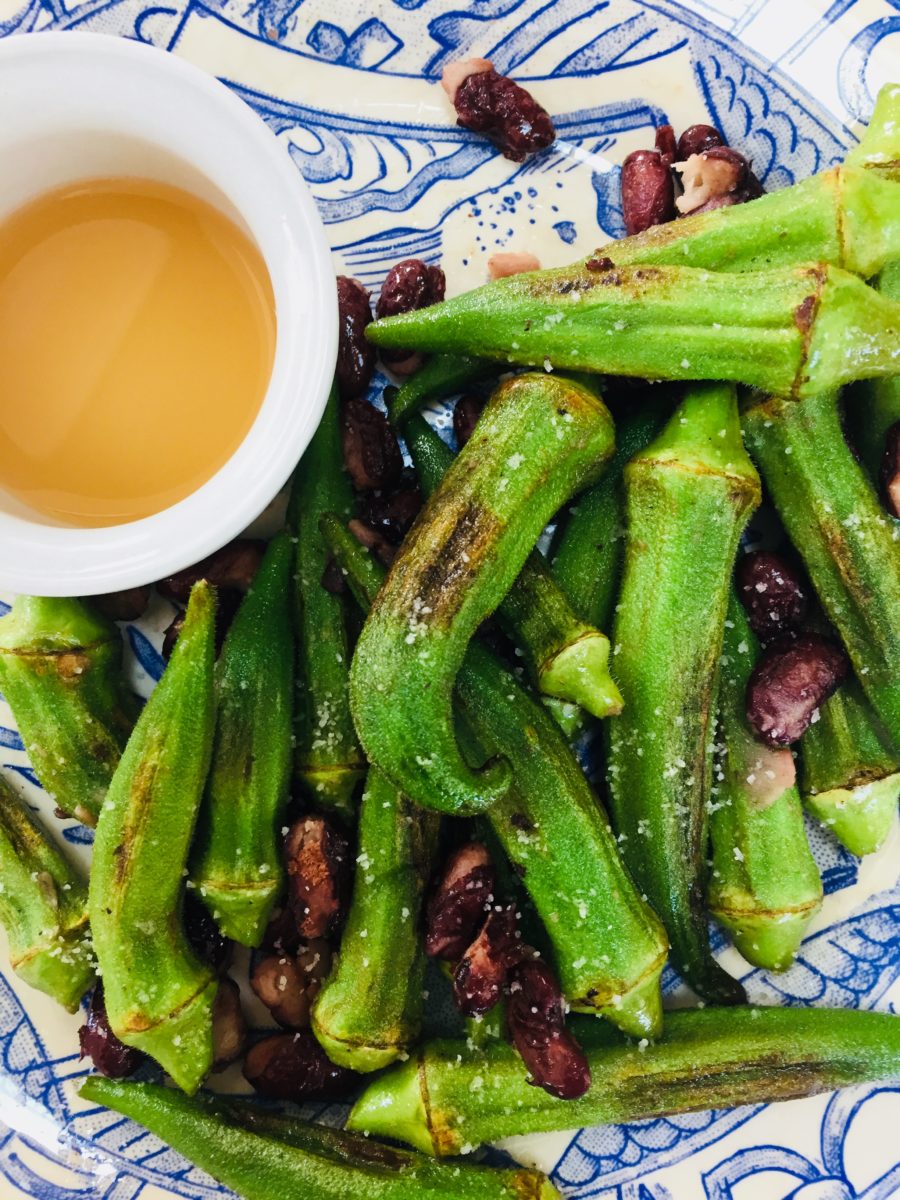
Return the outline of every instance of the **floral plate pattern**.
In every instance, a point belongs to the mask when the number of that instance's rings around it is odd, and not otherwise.
[[[787,185],[842,158],[882,81],[900,76],[900,2],[891,0],[471,0],[0,0],[0,36],[54,28],[110,33],[149,42],[188,59],[226,81],[266,122],[310,184],[328,229],[337,268],[376,288],[393,262],[412,255],[444,266],[451,294],[484,281],[488,256],[498,249],[531,250],[547,266],[571,260],[623,232],[617,163],[631,150],[652,144],[654,125],[710,121],[747,155],[769,188]],[[900,1090],[876,1085],[786,1104],[695,1114],[509,1141],[501,1152],[544,1167],[567,1197],[619,1200],[885,1200],[900,1195]],[[0,1199],[73,1200],[219,1200],[232,1194],[130,1121],[82,1105],[72,1084],[86,1069],[77,1057],[77,1017],[69,1017],[7,973],[0,946]],[[900,830],[870,859],[857,861],[817,828],[810,831],[827,898],[794,966],[780,977],[750,968],[717,931],[715,944],[754,1002],[892,1009],[900,1002]],[[528,85],[554,118],[559,136],[553,148],[522,165],[510,164],[457,126],[437,81],[446,62],[480,54]],[[159,642],[172,613],[162,600],[125,632],[134,687],[145,694],[162,671]],[[52,805],[35,781],[6,704],[0,706],[0,765],[48,816]],[[91,833],[71,822],[58,827],[74,853],[88,854]],[[663,984],[671,1002],[678,1003],[678,979],[668,971]],[[337,1122],[339,1108],[308,1111]]]

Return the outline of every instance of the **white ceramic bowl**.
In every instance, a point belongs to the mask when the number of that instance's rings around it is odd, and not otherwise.
[[[106,36],[65,32],[18,35],[0,41],[0,218],[44,190],[74,180],[106,175],[138,175],[181,186],[210,201],[242,225],[258,245],[270,273],[276,305],[277,337],[271,380],[256,421],[232,458],[194,494],[156,515],[127,524],[95,529],[64,527],[33,511],[0,489],[0,589],[43,595],[99,594],[155,580],[204,557],[247,527],[283,486],[320,420],[332,377],[337,346],[337,317],[333,270],[323,227],[305,184],[282,146],[254,113],[219,82],[176,57],[140,43]]]

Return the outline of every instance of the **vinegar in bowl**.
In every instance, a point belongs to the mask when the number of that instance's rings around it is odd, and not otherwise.
[[[268,387],[274,354],[276,326],[273,290],[263,258],[253,241],[228,217],[188,191],[150,180],[104,178],[67,185],[37,197],[0,222],[0,488],[55,523],[98,527],[130,522],[157,513],[196,491],[233,455],[253,424]]]

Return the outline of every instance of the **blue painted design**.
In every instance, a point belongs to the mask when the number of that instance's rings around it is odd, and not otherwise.
[[[166,665],[165,660],[145,635],[135,625],[129,625],[127,629],[128,639],[132,650],[139,664],[152,680],[157,681],[161,678]]]
[[[553,228],[564,243],[571,244],[576,240],[577,234],[575,223],[571,221],[561,221],[554,224]]]
[[[37,787],[41,786],[36,774],[30,766],[10,763],[3,763],[5,769],[15,772],[32,784]]]
[[[0,747],[13,750],[24,751],[24,744],[17,730],[6,727],[0,726]]]
[[[64,839],[72,845],[85,846],[89,846],[93,844],[95,835],[95,831],[87,826],[79,824],[68,826],[62,830],[62,835]]]

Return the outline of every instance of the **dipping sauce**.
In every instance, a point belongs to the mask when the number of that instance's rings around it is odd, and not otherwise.
[[[71,525],[102,526],[135,520],[158,512],[194,492],[230,458],[250,429],[264,396],[272,369],[276,323],[272,286],[261,254],[245,232],[210,204],[179,188],[144,179],[106,178],[70,184],[38,197],[0,222],[0,486],[37,511]]]

